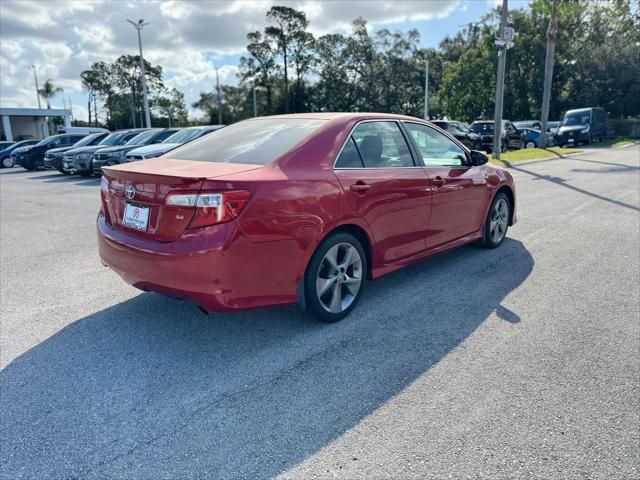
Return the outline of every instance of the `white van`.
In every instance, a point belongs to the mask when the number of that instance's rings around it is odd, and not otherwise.
[[[98,127],[59,127],[57,133],[60,134],[86,134],[86,135],[94,133],[109,133],[109,130],[104,128]]]

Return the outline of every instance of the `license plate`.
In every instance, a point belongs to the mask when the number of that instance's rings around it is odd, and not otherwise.
[[[126,203],[123,218],[123,224],[127,227],[142,231],[147,230],[150,207],[142,206]]]

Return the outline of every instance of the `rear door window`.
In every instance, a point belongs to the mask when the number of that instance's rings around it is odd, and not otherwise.
[[[385,168],[412,167],[414,164],[409,147],[399,126],[396,122],[390,121],[377,121],[373,122],[365,122],[358,125],[354,130],[351,136],[357,148],[365,168]]]

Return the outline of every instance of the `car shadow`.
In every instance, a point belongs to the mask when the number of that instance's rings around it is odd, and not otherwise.
[[[640,207],[607,197],[576,186],[571,184],[567,179],[560,177],[540,173],[524,167],[535,162],[530,162],[523,166],[507,162],[503,163],[512,170],[531,176],[535,180],[547,181],[574,191],[597,199],[608,203],[636,211],[640,211]],[[632,166],[625,170],[626,171],[633,172],[636,168]],[[581,159],[571,158],[572,161],[581,161]],[[618,173],[621,171],[618,166],[616,172]],[[585,170],[578,169],[574,171],[580,171],[584,172]],[[609,171],[609,173],[612,173],[610,169],[604,169]],[[602,164],[607,162],[598,162]],[[612,166],[616,164],[608,164]],[[596,169],[595,173],[599,173]]]
[[[369,284],[359,306],[346,321],[329,325],[317,323],[293,307],[203,316],[192,304],[145,293],[77,320],[16,358],[0,374],[2,471],[11,478],[270,478],[292,467],[344,434],[430,369],[468,337],[493,314],[499,328],[512,328],[523,319],[504,305],[505,299],[530,275],[535,261],[522,242],[507,239],[500,248],[488,251],[471,245],[404,269]]]

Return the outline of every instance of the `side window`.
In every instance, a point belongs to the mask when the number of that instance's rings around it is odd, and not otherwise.
[[[336,163],[336,168],[362,168],[363,164],[359,154],[356,146],[352,137],[350,137],[346,143]]]
[[[162,132],[155,137],[152,143],[159,143],[161,142],[173,134],[177,132],[176,131],[168,130]]]
[[[429,127],[419,124],[407,122],[405,125],[421,154],[423,161],[426,166],[461,166],[466,164],[467,159],[464,150],[448,138]]]
[[[398,125],[392,121],[376,121],[362,123],[356,127],[352,135],[353,142],[354,141],[363,163],[366,168],[380,168],[413,167],[414,165],[410,151],[405,139]]]

